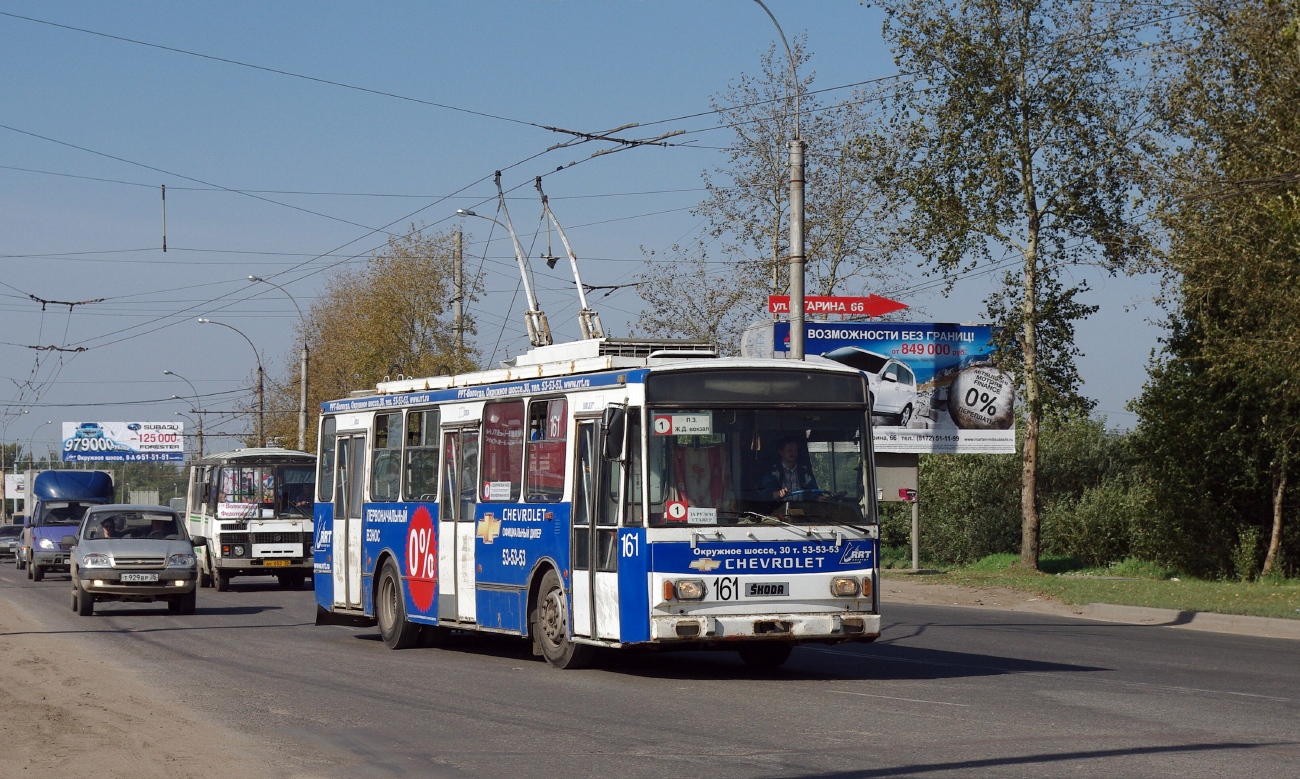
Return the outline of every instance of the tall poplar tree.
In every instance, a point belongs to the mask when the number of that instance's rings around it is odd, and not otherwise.
[[[971,268],[1016,257],[1016,268],[1006,276],[1006,291],[990,302],[991,313],[1001,313],[1022,388],[1023,440],[1021,475],[1022,565],[1036,569],[1040,546],[1038,491],[1040,423],[1054,398],[1073,402],[1073,320],[1092,311],[1076,299],[1082,288],[1061,283],[1067,268],[1084,262],[1117,272],[1135,262],[1146,250],[1142,231],[1133,222],[1133,194],[1141,179],[1140,150],[1149,122],[1141,80],[1127,67],[1143,27],[1131,7],[1149,8],[1149,4],[1052,0],[880,0],[887,14],[884,33],[901,71],[911,76],[886,103],[887,122],[864,142],[864,157],[876,163],[877,185],[897,198],[903,224],[899,240],[950,279]],[[1063,379],[1064,387],[1047,384],[1050,374]]]

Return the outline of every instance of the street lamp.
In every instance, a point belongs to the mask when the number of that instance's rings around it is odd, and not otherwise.
[[[202,426],[203,412],[200,398],[193,384],[185,377],[170,370],[164,370],[162,374],[173,376],[180,379],[186,383],[192,391],[194,400],[198,410],[199,418],[196,425],[197,429],[197,455],[200,460],[203,456],[203,430]],[[172,397],[176,399],[182,399],[178,396],[174,395]]]
[[[34,439],[38,431],[46,425],[52,424],[52,420],[47,420],[36,427],[29,439],[28,454],[29,452],[29,468],[34,470],[34,455],[33,451]]]
[[[789,142],[790,188],[790,252],[789,256],[790,278],[790,351],[793,359],[804,360],[805,320],[804,286],[805,276],[804,220],[805,211],[804,196],[804,153],[807,146],[801,138],[800,121],[800,92],[795,59],[784,34],[775,17],[762,0],[754,0],[765,11],[776,27],[786,50],[790,65],[795,111],[794,138]]]
[[[264,370],[260,359],[260,355],[256,347],[248,336],[238,329],[230,325],[205,318],[200,318],[196,320],[201,324],[212,324],[222,326],[239,334],[253,349],[257,363],[257,370],[258,382],[257,386],[258,400],[258,412],[257,435],[258,446],[265,446],[264,429]]]
[[[307,416],[308,388],[308,373],[309,353],[307,341],[307,324],[301,309],[292,295],[282,286],[266,279],[255,275],[248,275],[248,281],[256,283],[265,283],[277,288],[289,298],[297,310],[302,328],[302,347],[300,355],[300,392],[298,416],[298,435],[297,448],[301,451],[305,451]]]

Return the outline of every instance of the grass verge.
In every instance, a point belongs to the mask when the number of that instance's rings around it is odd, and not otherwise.
[[[1017,566],[1017,555],[991,555],[971,565],[962,567],[921,565],[933,572],[917,578],[929,583],[976,587],[1002,587],[1054,598],[1071,605],[1099,603],[1291,619],[1300,619],[1300,579],[1277,582],[1248,582],[1209,581],[1177,576],[1148,563],[1129,560],[1104,569],[1085,569],[1069,558],[1044,558],[1040,563],[1042,571],[1030,571]],[[886,576],[915,576],[897,564],[883,571]],[[894,557],[882,550],[882,564],[895,563]]]

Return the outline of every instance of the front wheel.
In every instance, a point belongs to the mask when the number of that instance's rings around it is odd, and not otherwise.
[[[781,666],[787,661],[791,654],[793,646],[787,643],[763,642],[742,645],[737,651],[741,659],[747,666],[760,670],[773,670]]]
[[[213,577],[212,573],[213,567],[211,563],[210,557],[206,557],[204,565],[199,566],[199,588],[207,588],[213,586]]]
[[[43,581],[45,571],[42,567],[33,563],[30,567],[30,578],[34,581],[38,582]]]
[[[230,590],[230,581],[231,577],[228,572],[218,569],[213,572],[213,585],[217,592],[226,592]]]
[[[906,427],[911,419],[913,411],[911,404],[905,406],[901,414],[900,412],[898,426],[901,427]]]
[[[399,571],[393,560],[389,559],[384,566],[379,585],[375,608],[379,630],[384,643],[391,649],[405,649],[413,646],[420,640],[421,626],[407,621]]]
[[[26,566],[21,552],[15,553],[15,568],[18,570],[24,570]]]
[[[94,604],[95,596],[78,585],[74,593],[75,609],[80,616],[93,616]]]
[[[168,608],[171,613],[181,615],[192,615],[196,612],[197,591],[193,590],[188,593],[177,596],[173,596],[168,602]]]
[[[531,617],[531,629],[537,637],[544,657],[552,666],[563,669],[576,669],[588,666],[594,658],[595,650],[592,646],[572,643],[569,636],[570,625],[566,595],[562,587],[559,575],[553,569],[547,571],[542,580],[537,603]]]

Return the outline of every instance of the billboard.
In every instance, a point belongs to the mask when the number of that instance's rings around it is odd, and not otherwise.
[[[183,422],[63,422],[62,461],[69,462],[111,461],[134,462],[180,462],[184,460]]]
[[[934,323],[862,322],[805,322],[805,355],[822,355],[866,372],[873,397],[874,444],[877,451],[907,453],[1015,453],[1015,377],[992,366],[993,326]],[[789,322],[773,322],[773,355],[780,357],[789,352]]]

